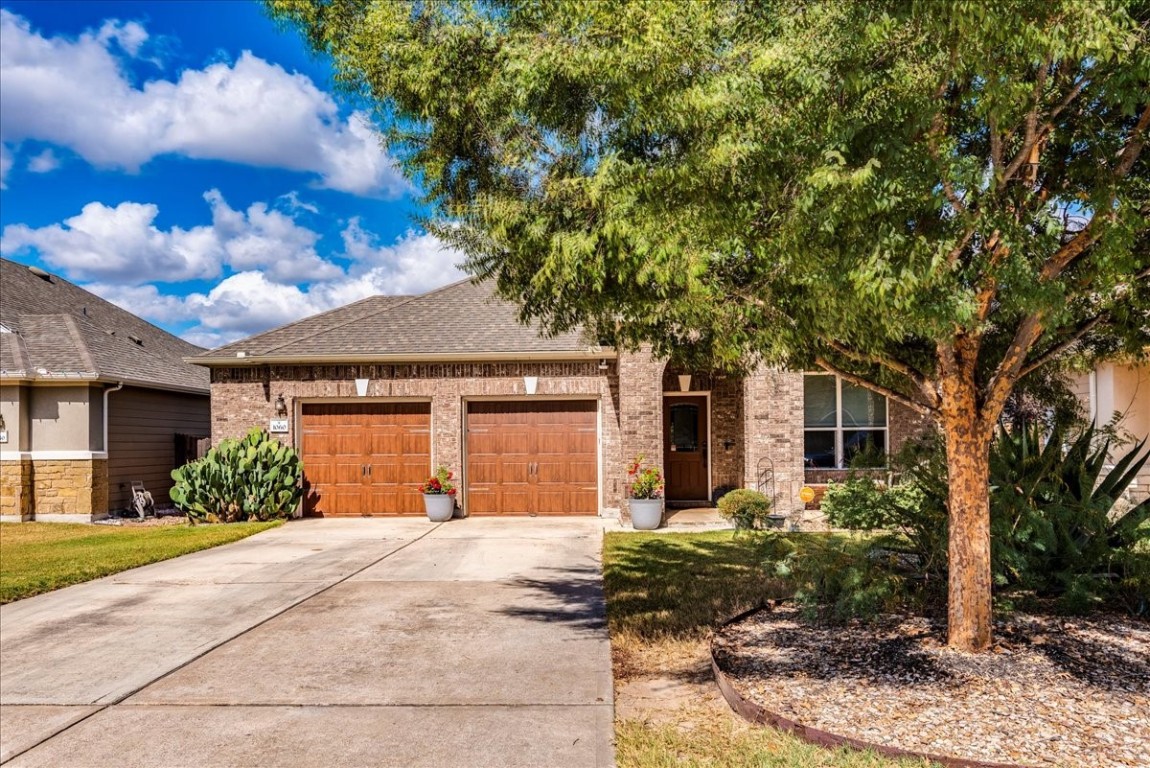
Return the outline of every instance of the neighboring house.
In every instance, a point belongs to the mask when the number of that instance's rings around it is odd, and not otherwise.
[[[1077,378],[1074,383],[1075,391],[1081,401],[1090,420],[1099,425],[1105,425],[1118,416],[1116,424],[1121,433],[1138,440],[1145,439],[1150,433],[1150,365],[1142,364],[1104,363],[1092,371]],[[1143,498],[1150,492],[1150,461],[1143,467],[1131,491],[1136,498]],[[1129,444],[1117,446],[1111,453],[1120,455],[1130,448]]]
[[[726,489],[745,486],[765,490],[786,513],[801,512],[800,488],[841,476],[855,451],[890,452],[924,425],[918,413],[830,376],[763,369],[745,377],[676,369],[646,353],[625,353],[600,347],[575,333],[546,338],[516,321],[516,307],[493,297],[489,287],[465,281],[416,297],[375,297],[204,353],[191,361],[211,369],[212,440],[240,436],[253,426],[277,426],[281,438],[300,449],[305,469],[304,515],[423,514],[417,487],[439,463],[457,472],[464,514],[617,515],[625,509],[628,464],[636,455],[665,468],[667,502],[687,505],[711,502]]]
[[[210,435],[208,372],[183,360],[202,351],[60,277],[7,260],[0,260],[0,497],[2,519],[89,521],[130,505],[132,481],[141,481],[159,505],[169,502],[170,471],[194,456],[196,441]]]

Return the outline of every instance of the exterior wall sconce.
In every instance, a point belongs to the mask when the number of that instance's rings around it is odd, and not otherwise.
[[[678,378],[679,387],[681,392],[685,392],[690,391],[692,377],[689,373],[684,375],[679,375]]]
[[[598,368],[600,371],[604,371],[608,370],[608,363],[605,358],[600,360],[598,364]]]
[[[277,396],[274,406],[276,415],[280,419],[287,417],[287,406],[282,393]]]

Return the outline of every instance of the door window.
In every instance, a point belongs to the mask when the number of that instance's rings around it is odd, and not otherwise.
[[[693,452],[699,450],[699,406],[692,404],[677,404],[671,406],[670,411],[671,451],[680,452]]]

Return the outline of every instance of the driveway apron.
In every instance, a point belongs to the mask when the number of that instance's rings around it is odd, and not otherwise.
[[[599,560],[603,523],[595,519],[469,519],[434,525],[422,519],[304,520],[234,543],[0,607],[0,764],[22,766],[603,766],[613,765],[611,665]]]

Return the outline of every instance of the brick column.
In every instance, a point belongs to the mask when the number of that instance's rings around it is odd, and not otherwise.
[[[617,483],[621,500],[626,496],[624,485],[627,481],[626,467],[636,456],[644,455],[644,466],[661,466],[664,446],[662,380],[666,363],[653,357],[648,346],[635,353],[619,353],[618,361],[620,426],[622,452],[622,466],[606,467],[605,480],[610,487]],[[629,517],[629,513],[623,508],[623,514]]]
[[[746,488],[759,488],[760,470],[772,465],[774,476],[773,491],[775,511],[801,517],[804,506],[797,495],[803,484],[803,427],[804,415],[803,374],[774,370],[761,367],[744,379],[744,410],[746,421],[745,444],[746,468]],[[771,496],[772,489],[766,486],[763,491]]]

